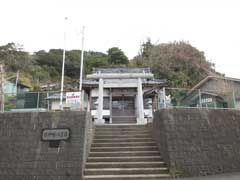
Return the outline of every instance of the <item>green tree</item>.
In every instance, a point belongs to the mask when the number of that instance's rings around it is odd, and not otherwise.
[[[108,55],[108,63],[111,64],[118,65],[116,64],[120,65],[118,64],[123,64],[127,65],[129,62],[128,58],[127,57],[122,50],[117,47],[113,47],[111,48],[107,51]]]
[[[189,43],[181,41],[180,42],[166,43],[157,45],[153,45],[150,40],[148,41],[141,46],[141,50],[138,56],[134,57],[131,63],[131,67],[150,67],[156,78],[165,78],[169,80],[170,86],[175,87],[183,87],[190,88],[208,75],[214,75],[218,72],[215,72],[213,64],[207,61],[204,52],[200,51],[196,48],[190,45]]]
[[[108,61],[107,57],[94,57],[86,61],[84,62],[86,62],[85,65],[85,72],[86,74],[90,74],[91,73],[93,68],[102,67],[108,67]]]
[[[27,66],[31,63],[29,53],[24,51],[22,45],[20,45],[13,43],[8,43],[8,44],[1,46],[0,47],[0,63],[3,64],[4,64],[6,72],[7,71],[11,71],[13,72],[25,70]]]
[[[139,56],[134,57],[133,61],[131,61],[130,66],[131,67],[143,67],[148,66],[146,67],[150,66],[148,64],[150,60],[151,56],[152,47],[153,49],[154,45],[152,43],[150,38],[148,38],[145,42],[141,44],[140,49],[138,55]]]
[[[49,77],[48,81],[54,81],[58,80],[61,75],[62,65],[62,57],[63,51],[60,49],[51,49],[47,52],[43,50],[42,50],[35,53],[33,58],[35,63],[34,63],[36,67],[36,72],[38,73],[34,73],[36,79],[39,79],[40,84],[41,82],[46,82],[47,77]],[[79,50],[69,50],[71,51],[66,51],[65,68],[65,75],[67,79],[72,80],[77,79],[79,78],[80,70],[81,51]],[[88,52],[84,52],[84,73],[89,73],[91,72],[93,67],[103,67],[107,66],[107,55],[101,52],[87,51]]]
[[[93,68],[98,67],[107,67],[108,65],[108,59],[106,54],[99,52],[89,51],[85,53],[84,67],[84,71],[86,75],[87,74],[91,73]]]
[[[141,45],[140,50],[140,55],[144,57],[145,59],[149,59],[151,54],[151,51],[154,46],[152,43],[150,38],[147,38],[146,42]]]

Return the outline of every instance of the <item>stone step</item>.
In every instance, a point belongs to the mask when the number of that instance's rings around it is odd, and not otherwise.
[[[112,116],[112,119],[124,119],[129,120],[127,119],[132,120],[132,119],[136,120],[136,116]]]
[[[138,128],[140,127],[123,128],[119,128],[121,127],[117,128],[95,128],[95,130],[96,132],[101,131],[111,131],[109,132],[116,131],[122,131],[120,132],[125,131],[147,131],[151,132],[151,130],[149,128],[145,127],[144,128],[142,127]],[[117,126],[121,125],[122,124],[118,124]],[[110,125],[112,126],[115,124]]]
[[[131,134],[127,134],[123,133],[121,134],[96,134],[94,137],[94,139],[104,139],[119,138],[152,138],[152,135],[148,133],[134,134],[135,133]]]
[[[138,179],[143,180],[154,180],[170,178],[172,177],[168,174],[136,174],[133,175],[94,175],[90,176],[92,175],[85,176],[84,180],[140,180]]]
[[[149,142],[121,142],[105,143],[92,143],[91,147],[129,147],[134,146],[132,147],[147,146],[152,146],[156,145],[155,142],[151,141],[147,141]]]
[[[131,129],[95,129],[95,133],[99,133],[106,132],[110,133],[115,132],[119,132],[123,133],[128,132],[150,132],[151,133],[150,129],[144,128],[139,129],[135,128],[136,129],[133,128]]]
[[[139,129],[144,128],[148,128],[148,126],[144,125],[138,125],[134,124],[133,126],[133,124],[125,125],[111,124],[107,124],[109,125],[97,125],[95,126],[97,130],[98,129],[133,129],[131,128],[137,129],[135,128]]]
[[[162,161],[162,158],[159,156],[127,156],[123,157],[88,157],[87,162],[131,162],[148,161]]]
[[[89,169],[85,169],[84,171],[84,175],[124,175],[141,174],[155,174],[168,173],[168,168],[164,167],[159,167],[155,168],[105,168]]]
[[[155,145],[153,146],[142,146],[136,147],[132,146],[128,147],[91,147],[90,151],[93,152],[109,152],[124,151],[157,151],[158,149],[159,148]]]
[[[132,132],[117,132],[113,133],[113,132],[111,133],[107,132],[103,132],[101,133],[95,133],[94,138],[98,138],[99,140],[99,137],[104,136],[109,136],[109,139],[111,139],[115,137],[115,139],[122,138],[120,137],[125,138],[135,138],[136,136],[136,139],[139,135],[142,139],[145,135],[146,136],[150,138],[151,137],[152,139],[152,134],[148,132],[134,132],[136,133]]]
[[[137,168],[135,167],[143,168],[147,168],[152,167],[150,168],[157,167],[163,167],[167,165],[162,161],[141,161],[139,162],[87,162],[86,164],[86,168],[90,169],[91,168],[95,168],[93,169],[100,168]]]
[[[136,124],[136,121],[135,120],[131,121],[133,120],[129,121],[131,120],[112,120],[112,123],[115,124],[132,124],[130,123],[135,124]]]
[[[142,135],[150,136],[152,139],[152,133],[148,131],[128,131],[130,132],[124,131],[117,131],[113,132],[115,131],[111,132],[105,131],[106,132],[102,131],[104,132],[95,132],[95,133],[94,137],[103,136],[111,136],[109,137],[114,138],[114,136],[118,136],[117,138],[119,138],[120,135],[120,139],[122,135],[123,139],[124,138],[128,136],[132,137],[133,136],[144,136]]]
[[[114,152],[91,152],[89,153],[89,157],[117,157],[122,156],[120,157],[129,156],[158,156],[160,155],[159,151],[116,151]]]
[[[101,133],[153,133],[148,129],[127,129],[123,130],[121,129],[111,130],[105,129],[107,130],[95,130],[95,133],[98,133],[96,134]]]
[[[128,138],[114,138],[106,139],[108,138],[104,139],[95,139],[94,138],[93,143],[98,143],[113,142],[145,142],[152,141],[152,138],[130,138],[126,137]]]
[[[165,164],[162,160],[160,153],[156,144],[153,140],[151,131],[148,128],[148,126],[142,125],[141,126],[135,125],[129,125],[129,120],[124,120],[123,123],[128,123],[128,125],[119,125],[121,124],[113,125],[115,124],[100,126],[96,126],[95,133],[88,157],[85,167],[84,174],[84,180],[89,180],[148,180],[166,179],[170,178],[169,171]]]

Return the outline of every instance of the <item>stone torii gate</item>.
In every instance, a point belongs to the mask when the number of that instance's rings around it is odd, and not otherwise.
[[[88,79],[91,79],[98,80],[98,89],[97,114],[97,118],[95,121],[96,124],[102,124],[106,121],[104,121],[102,111],[103,113],[103,94],[104,88],[108,87],[106,88],[112,87],[110,88],[118,87],[133,88],[133,87],[137,89],[136,101],[137,103],[137,124],[145,124],[148,122],[147,121],[144,117],[143,95],[142,83],[142,79],[153,78],[153,74],[151,73],[133,73],[135,74],[129,73],[120,74],[110,73],[95,73],[97,74],[92,74],[87,76]],[[107,81],[111,79],[115,79],[115,82],[109,82]],[[124,84],[120,84],[122,79],[126,80]],[[128,80],[130,81],[128,83],[127,79]]]

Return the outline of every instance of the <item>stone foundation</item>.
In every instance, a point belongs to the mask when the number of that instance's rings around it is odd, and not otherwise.
[[[154,116],[153,127],[153,134],[154,138],[158,143],[161,154],[163,158],[168,164],[172,173],[178,174],[184,176],[199,176],[240,171],[240,111],[234,110],[217,110],[195,109],[167,109],[156,112]]]
[[[83,170],[93,134],[93,128],[90,117],[86,112],[44,112],[42,113],[10,113],[0,114],[0,179],[9,180],[77,180],[81,180],[83,176]],[[41,141],[42,128],[69,128],[71,132],[71,138],[67,141],[61,141],[58,148],[53,148],[49,147],[49,142]]]

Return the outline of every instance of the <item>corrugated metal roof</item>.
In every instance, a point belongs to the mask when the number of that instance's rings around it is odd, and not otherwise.
[[[211,79],[218,79],[228,81],[240,82],[240,79],[227,77],[217,76],[208,76],[206,77],[193,87],[189,92],[190,93],[197,89],[198,89],[202,86],[208,81]]]

